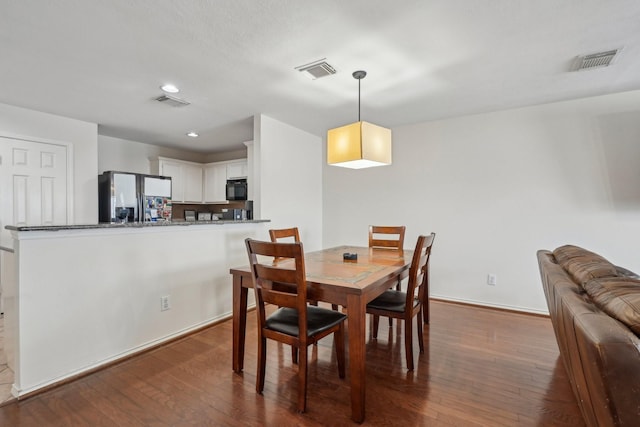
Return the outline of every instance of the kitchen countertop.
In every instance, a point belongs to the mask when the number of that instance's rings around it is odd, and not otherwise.
[[[200,221],[191,222],[180,220],[157,222],[153,222],[109,223],[86,224],[68,225],[36,226],[17,226],[7,225],[4,229],[15,231],[47,231],[70,230],[93,229],[128,228],[162,227],[179,226],[218,225],[252,223],[258,223],[271,222],[267,219],[259,220],[222,220]]]

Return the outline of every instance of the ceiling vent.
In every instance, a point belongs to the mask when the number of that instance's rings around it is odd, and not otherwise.
[[[303,72],[309,77],[314,80],[320,78],[335,74],[336,72],[335,68],[333,67],[324,60],[327,58],[323,58],[323,59],[307,64],[295,67],[296,70]]]
[[[164,94],[156,98],[156,101],[175,107],[181,107],[186,106],[191,104],[189,102],[179,98],[170,95]]]
[[[609,51],[580,56],[576,58],[576,62],[574,67],[574,71],[586,70],[591,69],[609,66],[613,62],[614,58],[619,51],[619,49],[615,49]]]

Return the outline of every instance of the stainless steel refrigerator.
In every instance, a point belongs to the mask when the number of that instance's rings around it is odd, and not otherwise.
[[[122,172],[112,171],[107,171],[98,176],[99,202],[99,221],[112,223],[121,222],[155,222],[170,221],[172,214],[171,189],[171,178],[169,177]]]
[[[140,197],[143,207],[141,210],[143,221],[148,222],[152,222],[171,221],[172,215],[172,202],[171,198],[172,190],[170,177],[147,175],[139,175],[139,185]]]

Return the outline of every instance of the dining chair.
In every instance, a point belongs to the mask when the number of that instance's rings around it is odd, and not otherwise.
[[[304,412],[306,408],[308,367],[307,354],[308,346],[331,334],[334,334],[334,345],[336,350],[339,378],[345,378],[344,322],[347,316],[337,311],[307,305],[307,291],[303,244],[299,242],[295,243],[277,243],[260,241],[247,238],[245,241],[249,258],[252,280],[255,292],[258,323],[258,365],[256,381],[256,391],[261,395],[264,388],[268,338],[291,346],[299,351],[298,374],[298,396],[297,407],[299,412]],[[281,307],[267,317],[265,306],[268,303]]]
[[[379,320],[379,315],[404,320],[404,337],[407,369],[411,372],[414,368],[413,353],[413,318],[417,316],[417,328],[420,353],[424,353],[424,346],[422,314],[423,305],[428,305],[428,300],[425,296],[426,287],[425,283],[428,276],[428,262],[435,237],[435,232],[427,236],[419,236],[416,245],[409,271],[409,278],[406,292],[399,291],[394,289],[388,290],[367,304],[366,312],[373,315],[372,330],[373,338],[377,339]]]
[[[369,247],[392,248],[402,250],[404,244],[405,226],[379,226],[369,225]],[[382,238],[383,235],[398,236],[395,238]]]
[[[299,232],[297,227],[291,227],[293,228],[277,229],[270,229],[269,232],[271,242],[281,242],[285,239],[289,239],[293,238],[293,242],[300,242]],[[310,304],[317,306],[319,302],[315,301],[310,301]],[[332,303],[332,309],[337,310],[338,306]]]
[[[430,249],[427,256],[426,263],[424,267],[425,271],[422,284],[423,292],[423,298],[422,315],[424,324],[429,324],[430,318],[430,307],[429,303],[430,285],[430,263],[431,249]],[[431,236],[433,236],[432,245],[435,238],[435,233],[431,233]]]
[[[297,227],[291,227],[293,228],[279,229],[270,229],[269,232],[271,242],[277,242],[287,238],[293,238],[293,242],[300,242],[299,232]]]
[[[379,248],[403,250],[404,246],[404,238],[406,227],[404,226],[381,226],[369,225],[369,248]],[[403,279],[408,276],[404,274],[398,277],[396,284],[396,290],[400,291]],[[393,318],[389,317],[388,321],[391,328],[393,322]],[[388,238],[390,237],[383,238],[383,236],[391,236],[396,238]]]
[[[300,242],[299,232],[297,227],[290,227],[292,228],[278,229],[270,229],[269,232],[271,242],[282,242],[283,240],[296,243]],[[298,352],[296,348],[292,346],[292,359],[294,363],[298,364]],[[318,301],[309,301],[310,304],[316,306],[318,305]],[[274,261],[278,261],[275,258]]]
[[[369,225],[369,248],[382,248],[403,250],[404,246],[405,226],[379,226]],[[399,291],[401,290],[401,283],[405,276],[399,277],[395,288]],[[395,238],[382,238],[382,236],[395,236]]]

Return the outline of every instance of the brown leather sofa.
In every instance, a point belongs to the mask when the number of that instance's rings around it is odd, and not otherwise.
[[[601,256],[576,246],[566,245],[552,251],[540,250],[537,254],[542,281],[551,319],[564,365],[587,426],[640,426],[640,278],[632,272],[612,264]]]

